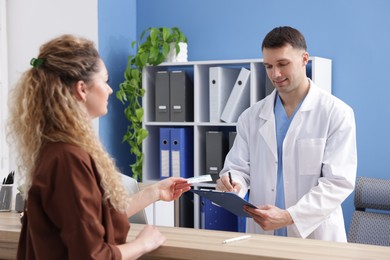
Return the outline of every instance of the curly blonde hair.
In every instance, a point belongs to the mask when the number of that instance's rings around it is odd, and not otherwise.
[[[10,113],[8,125],[9,134],[17,149],[19,158],[17,162],[19,170],[20,178],[24,186],[24,194],[26,198],[32,182],[31,175],[40,152],[47,142],[63,142],[76,145],[88,152],[95,162],[102,180],[100,184],[104,190],[103,201],[110,202],[115,209],[124,212],[128,203],[127,194],[113,160],[104,149],[98,137],[93,130],[89,117],[79,104],[72,88],[79,80],[83,80],[88,85],[92,80],[93,75],[98,72],[98,64],[100,57],[92,41],[70,35],[62,35],[41,46],[38,58],[42,63],[26,71],[22,76],[16,86],[12,91],[10,101]]]

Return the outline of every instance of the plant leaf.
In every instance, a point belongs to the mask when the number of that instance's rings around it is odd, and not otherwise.
[[[165,27],[163,27],[162,32],[162,39],[164,43],[165,43],[170,35],[171,34],[169,29]]]
[[[178,27],[174,27],[170,29],[165,27],[149,27],[142,32],[139,42],[133,41],[130,47],[135,48],[138,44],[138,49],[135,55],[129,55],[127,66],[123,74],[125,79],[119,86],[116,97],[121,103],[127,105],[124,110],[124,114],[129,123],[126,132],[123,136],[122,143],[125,142],[130,146],[130,154],[134,154],[136,158],[135,163],[131,165],[133,177],[142,182],[142,168],[144,157],[142,150],[142,142],[149,134],[147,130],[142,127],[142,119],[144,114],[144,110],[141,105],[141,100],[145,93],[145,89],[142,88],[142,73],[145,66],[152,65],[157,65],[163,62],[168,54],[170,49],[170,43],[174,43],[177,55],[180,50],[179,42],[187,42],[187,39]]]
[[[170,44],[169,44],[165,42],[162,47],[162,53],[165,58],[168,54],[170,50]]]

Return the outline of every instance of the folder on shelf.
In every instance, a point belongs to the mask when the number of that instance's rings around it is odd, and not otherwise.
[[[230,132],[229,133],[229,150],[231,149],[235,140],[237,133],[236,131],[232,131]]]
[[[193,177],[193,137],[192,128],[171,128],[171,134],[170,138],[171,142],[170,149],[171,147],[171,172],[172,176],[179,177],[188,178]]]
[[[168,71],[159,71],[156,73],[155,88],[155,120],[158,122],[166,122],[170,121],[170,76]]]
[[[171,71],[170,74],[170,120],[173,122],[184,122],[193,121],[193,85],[191,81],[188,77],[185,71]]]
[[[266,74],[265,81],[266,81],[265,86],[265,96],[267,96],[272,93],[275,88],[272,83],[268,76]]]
[[[175,211],[175,227],[182,227],[193,228],[194,226],[194,201],[193,197],[194,197],[193,193],[187,192],[183,194],[182,195],[178,200],[175,200],[175,205],[174,203]]]
[[[242,67],[232,90],[225,105],[221,115],[221,120],[228,123],[236,122],[239,116],[245,109],[249,107],[250,103],[250,70],[247,69]]]
[[[190,191],[202,197],[206,198],[214,203],[219,206],[229,211],[237,216],[244,217],[252,217],[242,209],[244,205],[254,208],[258,208],[239,196],[235,193],[231,192],[226,192],[214,190],[209,190],[203,189],[199,190],[191,189]]]
[[[222,169],[224,161],[226,154],[226,145],[224,140],[223,133],[220,131],[207,131],[205,140],[206,142],[206,173],[209,174],[214,175],[218,175],[219,173]]]
[[[209,122],[220,122],[220,118],[224,107],[235,83],[239,74],[240,70],[235,68],[217,67],[209,67],[209,103],[210,107],[209,116]]]
[[[170,128],[160,128],[160,178],[163,179],[172,176],[171,172],[171,168],[170,163],[171,165],[171,158],[170,160],[171,154],[170,147],[171,143],[170,134]]]

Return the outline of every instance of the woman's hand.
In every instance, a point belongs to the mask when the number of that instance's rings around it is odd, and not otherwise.
[[[128,218],[133,215],[142,209],[143,209],[152,203],[159,200],[167,201],[171,201],[179,198],[182,194],[190,189],[191,184],[188,183],[186,179],[178,177],[172,177],[160,181],[154,184],[147,186],[139,192],[129,197],[129,205],[126,210]]]
[[[139,232],[139,233],[136,238],[136,241],[142,242],[140,243],[145,246],[144,251],[149,252],[157,248],[162,244],[164,243],[166,239],[155,226],[147,225]]]
[[[143,255],[156,249],[162,245],[166,240],[166,239],[155,226],[146,225],[139,233],[134,240],[128,243],[117,246],[121,253],[123,260],[138,259]]]
[[[185,192],[189,190],[190,190],[191,184],[188,183],[186,179],[178,177],[169,177],[171,178],[164,179],[153,185],[156,190],[157,190],[159,199],[165,201],[169,201],[174,200],[178,198]]]

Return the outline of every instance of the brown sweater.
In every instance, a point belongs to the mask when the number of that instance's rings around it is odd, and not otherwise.
[[[43,150],[32,178],[32,186],[29,192],[24,215],[18,250],[17,259],[45,259],[83,259],[121,259],[121,253],[115,245],[125,243],[129,227],[127,216],[117,211],[102,200],[103,191],[99,184],[100,178],[93,160],[85,151],[78,147],[63,143],[50,143]]]

